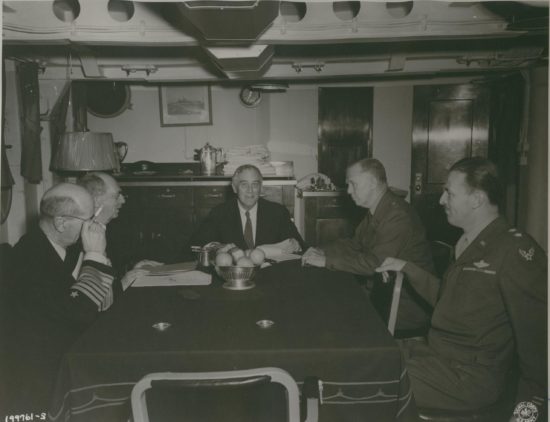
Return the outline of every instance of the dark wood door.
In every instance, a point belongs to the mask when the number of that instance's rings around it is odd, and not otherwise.
[[[334,184],[339,187],[345,187],[345,171],[350,164],[358,160],[372,155],[372,115],[373,93],[372,88],[366,87],[348,88],[319,88],[318,154],[318,171],[330,177]]]
[[[448,224],[444,209],[438,204],[450,166],[461,158],[473,156],[488,156],[490,117],[490,88],[485,84],[464,84],[462,85],[428,86],[417,86],[414,91],[412,172],[411,177],[411,202],[418,212],[426,227],[429,240],[441,240],[454,245],[462,231]]]

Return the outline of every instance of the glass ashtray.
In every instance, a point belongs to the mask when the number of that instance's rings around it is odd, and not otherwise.
[[[170,329],[171,324],[167,322],[158,322],[152,325],[152,327],[156,330],[160,332],[166,331],[169,327]]]
[[[274,324],[274,321],[266,319],[263,319],[256,322],[256,323],[260,328],[265,329],[271,328]]]

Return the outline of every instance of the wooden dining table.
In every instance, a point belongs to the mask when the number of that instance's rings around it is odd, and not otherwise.
[[[321,387],[319,421],[415,421],[418,415],[399,348],[359,285],[351,274],[301,266],[298,260],[276,264],[258,271],[254,279],[255,287],[247,290],[230,290],[223,287],[223,281],[215,276],[209,286],[151,287],[130,287],[110,310],[104,313],[64,356],[58,376],[49,415],[53,421],[127,421],[130,415],[130,393],[135,383],[150,372],[195,372],[274,367],[282,368],[291,374],[301,387],[306,377],[318,377]],[[166,322],[169,328],[161,331],[153,327]]]

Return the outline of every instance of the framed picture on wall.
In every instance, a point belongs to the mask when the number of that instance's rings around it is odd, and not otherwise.
[[[211,98],[210,86],[206,85],[160,85],[159,90],[160,112],[161,126],[212,125]]]

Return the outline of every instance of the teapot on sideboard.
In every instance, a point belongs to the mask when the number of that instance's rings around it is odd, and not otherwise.
[[[201,149],[195,150],[197,154],[201,169],[201,174],[206,175],[214,175],[216,172],[216,166],[223,161],[223,148],[216,148],[212,146],[207,142]]]

